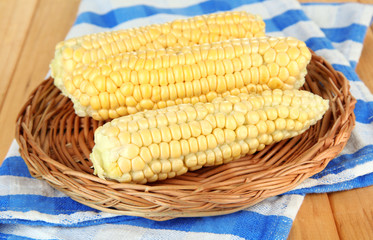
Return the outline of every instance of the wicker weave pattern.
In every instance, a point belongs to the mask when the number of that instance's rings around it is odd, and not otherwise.
[[[344,147],[355,124],[355,118],[353,111],[356,100],[350,95],[348,81],[340,72],[336,72],[324,59],[313,54],[306,79],[305,89],[330,100],[331,107],[322,120],[300,136],[274,144],[257,153],[221,166],[206,168],[171,179],[147,185],[125,184],[103,180],[93,175],[89,154],[94,144],[93,138],[94,129],[103,124],[88,117],[80,118],[75,115],[72,104],[53,84],[53,79],[46,80],[34,91],[18,116],[16,138],[20,146],[20,152],[26,163],[32,176],[46,181],[55,188],[65,193],[75,200],[96,209],[112,213],[144,217],[159,221],[179,217],[208,216],[226,214],[238,211],[272,196],[291,190],[304,180],[322,170]]]

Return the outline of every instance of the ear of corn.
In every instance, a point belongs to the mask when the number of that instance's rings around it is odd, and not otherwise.
[[[95,135],[95,145],[90,157],[93,163],[95,174],[104,179],[112,179],[122,182],[146,183],[171,178],[202,167],[223,164],[263,149],[267,145],[301,134],[320,119],[328,108],[328,101],[309,92],[296,90],[281,90],[277,89],[264,91],[260,94],[246,94],[242,93],[237,96],[216,97],[211,103],[182,104],[156,110],[141,112],[112,120],[96,130]]]
[[[122,53],[148,49],[164,49],[170,47],[179,47],[221,41],[234,38],[247,38],[264,36],[265,24],[261,17],[257,15],[253,15],[243,11],[228,11],[230,12],[217,13],[198,16],[187,19],[180,19],[161,24],[155,24],[141,27],[108,32],[97,33],[75,38],[60,42],[56,47],[54,60],[52,62],[52,76],[59,75],[59,69],[53,66],[58,65],[70,71],[82,65],[96,64],[105,59]]]
[[[305,76],[307,72],[306,67],[310,60],[311,54],[304,42],[291,38],[260,37],[262,38],[249,38],[233,39],[220,42],[183,47],[176,47],[165,49],[149,49],[123,53],[101,59],[95,62],[70,69],[70,65],[52,63],[52,71],[56,86],[60,88],[64,94],[70,97],[74,103],[74,107],[78,116],[91,116],[95,119],[102,120],[135,113],[139,111],[163,108],[163,107],[185,103],[209,102],[216,97],[228,94],[235,95],[242,93],[260,92],[269,89],[296,89],[303,85]]]
[[[136,28],[126,29],[108,32],[96,33],[75,38],[60,42],[56,47],[57,50],[61,50],[64,55],[64,50],[71,51],[73,56],[76,61],[85,61],[84,56],[86,50],[90,51],[96,49],[102,49],[106,56],[111,54],[115,55],[118,52],[129,52],[141,49],[157,49],[175,46],[185,46],[220,41],[232,38],[247,38],[264,36],[265,27],[265,23],[259,15],[254,15],[244,11],[229,11],[225,12],[201,15],[185,19],[179,19],[161,24],[154,24]],[[79,48],[81,52],[76,52]],[[96,55],[101,54],[96,51]],[[81,57],[79,55],[83,53]]]

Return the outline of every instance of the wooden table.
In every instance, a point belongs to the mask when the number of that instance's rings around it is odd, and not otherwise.
[[[0,99],[0,126],[2,126],[2,133],[0,137],[0,165],[14,137],[16,116],[32,90],[44,79],[49,68],[49,63],[53,56],[56,43],[63,40],[74,21],[80,1],[78,0],[0,0]],[[353,190],[326,194],[311,194],[307,195],[295,220],[288,239],[373,239],[373,186]],[[373,93],[373,68],[371,64],[373,60],[373,51],[367,47],[373,45],[373,25],[368,30],[365,40],[363,51],[356,70],[360,77]]]

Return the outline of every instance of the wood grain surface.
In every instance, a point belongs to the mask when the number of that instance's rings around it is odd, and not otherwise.
[[[0,137],[0,165],[4,158],[14,137],[16,119],[18,112],[34,88],[43,81],[49,69],[49,65],[54,53],[54,47],[59,41],[63,40],[74,21],[80,0],[0,0],[0,49],[0,126],[2,126],[2,133]],[[373,239],[373,186],[334,193],[312,194],[307,195],[294,222],[288,239]],[[359,76],[373,93],[373,69],[372,65],[373,59],[373,25],[368,30],[365,38],[363,51],[356,69]],[[373,1],[346,1],[351,2],[373,3]],[[304,0],[300,2],[314,2]]]

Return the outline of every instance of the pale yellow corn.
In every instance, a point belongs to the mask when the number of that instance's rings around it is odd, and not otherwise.
[[[108,32],[97,33],[70,39],[59,43],[56,47],[55,57],[51,65],[62,65],[67,69],[71,70],[82,65],[98,62],[111,56],[115,56],[122,53],[135,51],[143,49],[162,49],[175,46],[179,47],[213,42],[236,38],[244,38],[264,36],[265,24],[260,16],[247,13],[243,11],[233,11],[198,16],[187,19],[178,19],[171,22],[160,24],[155,24],[141,27]],[[52,75],[58,75],[58,72],[52,72]]]
[[[205,166],[211,166],[223,164],[261,150],[267,145],[301,134],[320,119],[329,107],[328,102],[320,97],[309,92],[297,90],[277,90],[265,90],[260,94],[248,94],[242,93],[236,96],[217,97],[210,103],[182,104],[156,110],[151,110],[117,118],[97,129],[95,133],[95,145],[90,156],[96,174],[101,178],[115,180],[122,182],[147,183],[174,177]]]
[[[296,89],[302,86],[307,72],[306,67],[311,58],[311,54],[304,42],[290,37],[263,37],[259,38],[250,38],[232,39],[220,42],[183,47],[177,47],[156,50],[150,49],[116,55],[101,61],[76,68],[72,71],[60,65],[52,65],[56,85],[61,89],[63,93],[72,99],[76,113],[80,116],[90,116],[98,120],[104,120],[138,112],[139,111],[162,108],[183,103],[210,102],[216,97],[228,94],[235,95],[242,93],[260,92],[269,89]]]

